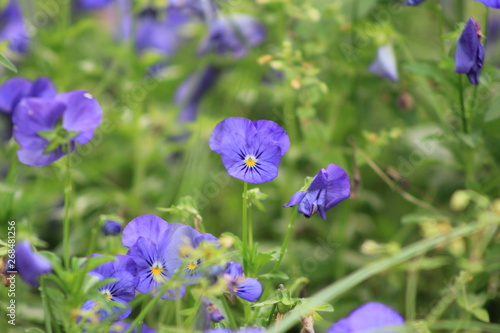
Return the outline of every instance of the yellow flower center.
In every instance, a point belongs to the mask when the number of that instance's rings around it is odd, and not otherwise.
[[[109,290],[105,290],[101,292],[104,294],[104,295],[107,301],[111,301],[112,296],[110,291]]]
[[[188,267],[190,270],[194,270],[197,266],[197,263],[195,262],[191,263],[188,265]]]
[[[157,276],[161,274],[163,269],[162,268],[158,266],[155,266],[151,268],[151,271],[154,276]]]
[[[249,167],[254,167],[256,165],[257,159],[252,155],[247,155],[244,160],[245,164]]]

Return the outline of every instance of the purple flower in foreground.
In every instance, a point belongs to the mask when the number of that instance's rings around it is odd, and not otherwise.
[[[52,266],[48,260],[44,257],[34,252],[29,242],[25,241],[22,241],[17,244],[15,248],[16,258],[16,265],[15,269],[24,281],[33,286],[36,287],[39,285],[38,280],[39,276],[45,274],[49,274],[52,270]],[[9,266],[7,271],[13,271]]]
[[[329,328],[328,333],[365,333],[374,332],[393,333],[398,332],[397,327],[404,327],[404,320],[401,315],[391,308],[383,304],[374,302],[369,302],[356,309],[346,318],[342,319]]]
[[[208,34],[199,47],[199,53],[204,54],[211,51],[220,54],[230,54],[235,58],[239,58],[247,54],[250,48],[259,45],[264,41],[266,34],[265,27],[256,19],[250,15],[240,14],[232,14],[234,15],[223,16],[219,17],[211,23]]]
[[[405,3],[405,5],[410,6],[415,6],[419,5],[426,0],[407,0]]]
[[[29,38],[26,25],[25,25],[20,6],[17,0],[10,0],[4,9],[0,13],[0,41],[9,41],[9,49],[15,52],[22,53],[27,53],[29,46]]]
[[[378,48],[377,52],[377,56],[375,60],[371,64],[368,68],[370,72],[389,79],[394,82],[398,82],[398,74],[396,60],[393,49],[392,44],[388,44]]]
[[[129,327],[130,327],[131,323],[120,321],[112,324],[109,328],[108,333],[121,333],[126,332]],[[143,333],[152,333],[156,332],[156,330],[149,328],[146,324],[142,324],[140,332]],[[137,331],[137,327],[136,327],[130,331],[132,332],[130,333],[136,333]]]
[[[56,96],[57,92],[51,80],[45,77],[41,77],[32,82],[26,78],[20,77],[14,77],[7,80],[0,86],[0,112],[12,114],[19,102],[24,98],[29,97],[52,98]]]
[[[251,183],[262,183],[270,181],[277,177],[278,173],[278,166],[282,157],[288,150],[290,143],[287,133],[284,129],[272,121],[264,120],[252,121],[244,118],[230,117],[217,124],[213,131],[209,140],[210,149],[221,155],[222,161],[230,176]]]
[[[21,147],[17,154],[20,161],[26,165],[37,166],[45,166],[57,160],[75,149],[76,143],[85,144],[91,140],[95,130],[100,124],[102,117],[102,111],[98,103],[90,93],[81,90],[77,90],[57,95],[53,99],[41,98],[23,98],[18,104],[13,114],[14,132],[14,137]]]
[[[237,296],[247,301],[251,302],[255,302],[261,296],[262,292],[262,286],[259,281],[253,278],[246,278],[243,269],[242,265],[239,263],[229,263],[224,274],[224,277],[228,285],[228,288],[231,295],[235,294]]]
[[[350,183],[349,178],[344,169],[339,166],[331,163],[326,169],[321,169],[317,175],[313,179],[306,191],[302,190],[295,193],[290,200],[284,207],[299,205],[298,212],[302,214],[308,218],[316,213],[323,219],[326,220],[326,211],[333,207],[350,196]]]
[[[106,298],[109,301],[121,303],[125,307],[113,307],[111,314],[104,309],[98,310],[98,316],[102,319],[111,317],[115,320],[122,320],[129,316],[132,310],[128,303],[135,298],[135,289],[138,280],[136,274],[136,265],[132,258],[124,255],[117,255],[115,261],[107,262],[93,269],[89,274],[98,278],[98,280],[111,279],[117,280],[100,287],[99,290]],[[92,300],[87,300],[82,307],[85,310],[93,309],[99,305]],[[102,256],[95,253],[93,256]]]
[[[485,50],[483,45],[481,44],[480,39],[482,36],[479,25],[471,16],[468,21],[458,40],[455,57],[455,73],[467,74],[470,83],[476,85],[478,84],[481,70],[482,69],[485,55]]]
[[[111,235],[116,235],[120,233],[122,228],[122,227],[121,223],[118,222],[113,220],[106,220],[102,226],[101,229],[104,235],[108,236]]]
[[[474,0],[482,3],[486,6],[493,8],[500,9],[500,0]]]
[[[182,264],[180,256],[180,247],[184,245],[188,245],[195,248],[204,241],[213,241],[217,239],[209,234],[201,234],[189,226],[178,223],[168,223],[157,216],[153,215],[144,215],[136,218],[129,223],[123,231],[123,245],[129,248],[127,255],[133,258],[137,266],[139,279],[137,289],[140,292],[155,295],[172,276],[173,274]],[[185,291],[184,285],[178,289],[169,289],[160,297],[164,299],[176,299],[183,296]],[[199,272],[201,262],[195,261],[188,265],[186,275],[188,279],[196,277]]]

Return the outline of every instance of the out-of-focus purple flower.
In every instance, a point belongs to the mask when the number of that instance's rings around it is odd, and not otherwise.
[[[79,5],[83,8],[88,9],[97,9],[102,8],[114,1],[112,0],[77,0]]]
[[[333,207],[350,196],[350,183],[349,178],[344,169],[339,166],[331,163],[326,169],[321,169],[312,181],[306,191],[301,190],[295,193],[290,200],[284,207],[299,205],[298,211],[308,218],[316,213],[323,219],[326,220],[326,211]]]
[[[394,333],[398,332],[398,327],[400,328],[404,326],[404,320],[401,315],[391,308],[383,304],[374,302],[369,302],[356,309],[346,318],[342,319],[329,328],[328,333],[367,333],[373,331],[388,333]]]
[[[0,13],[0,41],[9,41],[9,49],[15,52],[22,53],[27,53],[29,46],[29,38],[26,26],[23,19],[21,8],[17,0],[10,0],[4,9]]]
[[[228,263],[224,276],[227,283],[230,294],[233,295],[233,294],[245,300],[250,302],[254,302],[261,296],[262,292],[262,286],[259,281],[253,278],[247,278],[244,273],[242,265],[239,263]]]
[[[11,114],[14,110],[22,98],[30,97],[51,98],[56,96],[57,92],[51,80],[45,77],[41,77],[33,82],[23,77],[15,77],[5,81],[0,87],[0,112],[8,113]]]
[[[29,242],[25,241],[21,241],[16,245],[15,250],[16,258],[15,269],[10,268],[12,267],[7,267],[7,271],[17,271],[23,280],[29,284],[35,287],[39,285],[38,279],[41,275],[45,274],[49,274],[52,270],[52,266],[48,260],[44,257],[34,252]]]
[[[375,74],[389,79],[394,82],[398,82],[398,73],[395,55],[393,49],[392,44],[388,44],[378,48],[377,52],[377,56],[375,60],[371,64],[368,69],[371,72]]]
[[[426,0],[407,0],[405,3],[405,5],[410,6],[415,6],[419,5]]]
[[[215,1],[211,0],[169,0],[168,4],[171,7],[177,8],[181,8],[194,14],[200,18],[210,22],[217,12],[218,9]]]
[[[167,55],[171,55],[176,51],[183,39],[179,31],[182,26],[190,21],[193,18],[181,7],[174,7],[170,6],[164,11],[164,18],[157,9],[151,7],[142,11],[139,16],[135,38],[135,46],[138,52],[142,53],[147,50],[152,50]]]
[[[159,292],[161,288],[172,276],[175,270],[179,268],[182,264],[179,248],[184,245],[188,245],[195,248],[204,241],[216,241],[215,237],[209,234],[201,234],[189,226],[178,223],[168,223],[157,216],[153,215],[144,215],[136,218],[129,223],[123,231],[123,245],[129,248],[127,255],[133,258],[137,266],[138,270],[139,281],[137,287],[138,292],[147,293],[153,295]],[[201,261],[196,260],[187,267],[186,277],[189,279],[199,275]],[[184,285],[177,290],[170,289],[160,297],[166,299],[176,299],[183,296],[185,291]]]
[[[107,262],[93,269],[89,274],[98,278],[98,280],[111,279],[117,280],[100,287],[99,290],[109,301],[121,303],[126,308],[116,307],[112,307],[112,312],[110,313],[104,309],[98,309],[97,314],[101,320],[111,317],[115,320],[122,320],[129,316],[132,310],[129,304],[130,301],[134,299],[135,293],[135,288],[138,282],[136,265],[132,258],[124,255],[117,255],[115,261]],[[98,306],[93,300],[87,300],[82,307],[85,310],[91,310]],[[98,253],[91,256],[101,256]]]
[[[455,57],[455,73],[467,74],[470,83],[475,85],[479,84],[479,80],[481,69],[482,69],[485,55],[485,50],[483,45],[481,44],[480,39],[482,36],[479,25],[471,16],[468,21],[458,40]]]
[[[25,164],[38,167],[47,165],[59,159],[63,156],[73,151],[77,143],[84,144],[91,140],[95,130],[100,124],[102,117],[102,111],[98,103],[92,95],[85,91],[76,90],[57,95],[53,99],[41,98],[23,98],[18,104],[13,114],[14,132],[14,137],[21,147],[17,154],[20,161]]]
[[[252,121],[244,118],[234,117],[229,117],[217,124],[213,131],[209,140],[210,149],[221,155],[222,161],[230,176],[251,183],[262,183],[273,180],[278,174],[278,166],[281,160],[282,155],[286,153],[290,145],[289,138],[285,130],[273,121],[264,120]]]
[[[104,235],[108,236],[111,235],[116,235],[120,233],[122,228],[122,227],[121,223],[118,222],[113,220],[106,220],[102,226],[101,229]]]
[[[108,333],[122,333],[126,332],[129,327],[130,327],[131,323],[122,321],[120,321],[113,323],[109,328]],[[143,333],[151,333],[158,332],[154,329],[149,328],[146,324],[142,324],[140,332]],[[136,333],[137,331],[137,327],[136,327],[130,331],[132,332],[130,333]]]
[[[211,23],[208,34],[202,42],[198,51],[201,55],[210,52],[214,52],[223,55],[229,54],[236,58],[242,57],[248,53],[251,47],[257,46],[264,41],[266,34],[265,27],[256,19],[250,15],[240,14],[231,14],[233,15],[221,16]]]
[[[191,74],[178,88],[175,95],[175,104],[182,106],[182,110],[179,115],[178,119],[180,123],[191,122],[195,121],[198,113],[198,107],[201,99],[213,86],[222,72],[222,69],[212,66],[207,66],[203,71]]]
[[[482,3],[486,6],[493,8],[500,9],[500,0],[474,0]]]

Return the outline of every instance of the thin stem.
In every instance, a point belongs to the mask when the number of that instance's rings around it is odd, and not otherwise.
[[[45,328],[47,333],[52,333],[52,328],[51,321],[53,317],[52,307],[51,309],[50,301],[46,292],[46,286],[45,277],[41,275],[40,282],[40,286],[41,284],[40,290],[41,294],[42,302],[44,309],[47,313],[45,313],[45,318],[47,318],[45,321]],[[57,321],[56,324],[57,326]]]
[[[415,319],[416,309],[416,299],[418,283],[419,275],[419,268],[422,258],[419,258],[411,262],[408,274],[406,290],[406,317],[408,321],[412,321]]]
[[[268,333],[273,333],[284,332],[300,321],[301,316],[307,315],[314,306],[328,302],[338,297],[352,288],[372,277],[413,258],[420,256],[436,247],[446,245],[456,238],[468,236],[494,224],[490,222],[484,222],[465,225],[455,228],[451,233],[439,235],[419,241],[402,249],[400,252],[388,258],[378,260],[350,274],[319,291],[308,300],[308,306],[304,306],[293,310],[286,316],[279,326],[275,325],[269,328]]]
[[[242,205],[242,225],[243,223],[242,238],[243,246],[244,270],[246,271],[248,266],[247,257],[247,255],[246,255],[249,251],[249,238],[248,233],[249,229],[248,224],[248,217],[247,213],[248,207],[248,198],[247,194],[248,188],[248,183],[244,181],[243,189],[243,193],[242,198],[243,196]]]
[[[64,194],[64,209],[63,232],[63,241],[64,261],[65,267],[68,268],[70,267],[70,262],[69,239],[69,228],[70,230],[69,221],[69,217],[72,189],[71,164],[71,156],[69,153],[66,157],[66,176]],[[72,148],[68,147],[69,151]]]
[[[297,215],[298,214],[296,209],[294,209],[292,213],[292,215],[289,222],[287,233],[281,247],[280,254],[278,261],[275,263],[274,270],[278,270],[282,261],[289,242],[291,238],[293,229]]]
[[[464,75],[458,74],[459,81],[459,101],[460,107],[461,117],[463,132],[468,135],[468,126],[467,121],[465,104],[464,97],[463,76]]]
[[[227,299],[224,295],[222,298],[223,308],[224,306],[224,311],[226,315],[229,322],[229,328],[232,329],[237,329],[238,327],[232,312],[227,301]]]

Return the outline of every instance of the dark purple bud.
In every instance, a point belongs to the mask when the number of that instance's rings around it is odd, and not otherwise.
[[[481,34],[477,22],[471,17],[468,21],[458,40],[457,45],[455,59],[455,73],[467,74],[470,83],[476,85],[478,84],[481,70],[482,69],[485,55],[485,50],[480,41]]]
[[[122,229],[122,225],[119,222],[111,220],[106,220],[102,226],[101,231],[102,229],[103,234],[107,236],[114,235],[116,235],[120,233]]]
[[[10,41],[9,46],[10,50],[20,53],[27,53],[29,46],[29,38],[26,26],[24,22],[20,6],[17,0],[10,0],[6,7],[0,12],[0,41]]]

